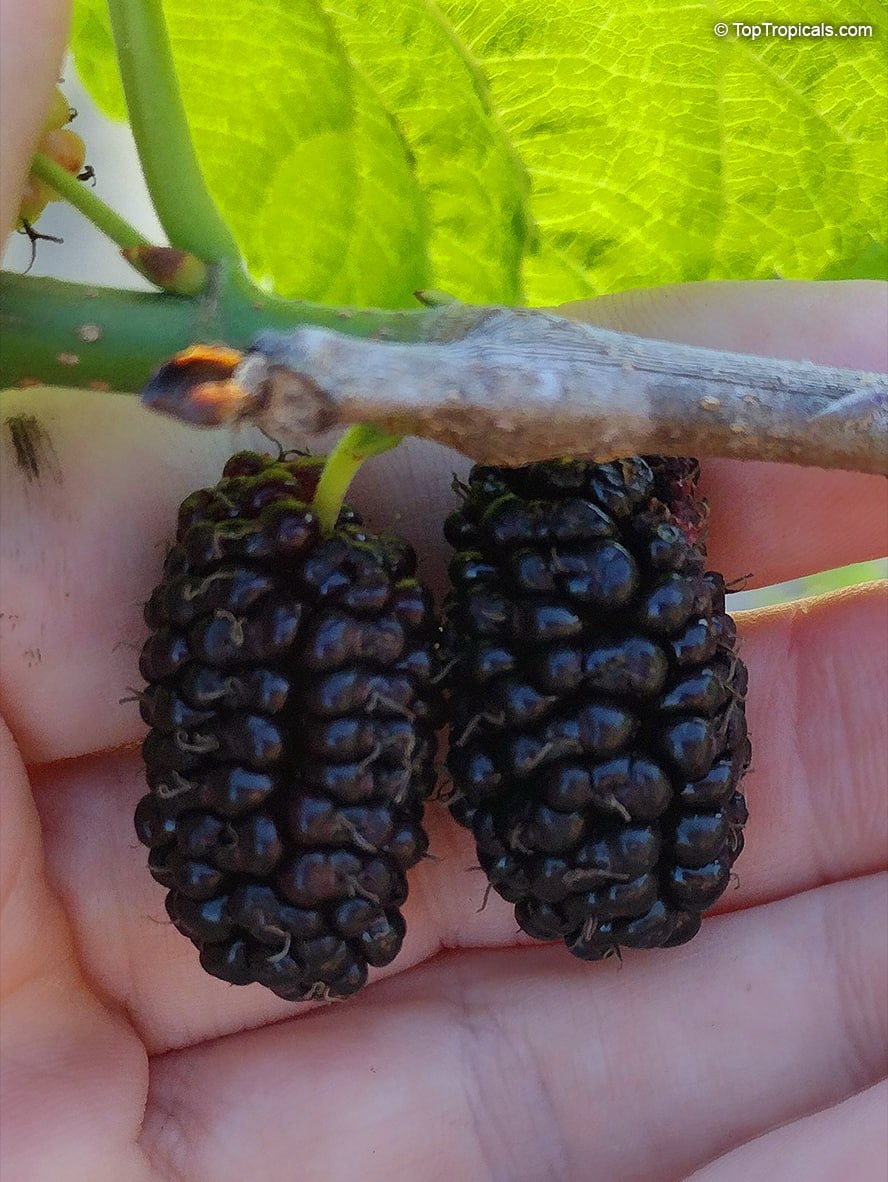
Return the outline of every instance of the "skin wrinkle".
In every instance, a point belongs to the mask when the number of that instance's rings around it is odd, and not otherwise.
[[[147,1055],[129,1024],[116,1012],[98,1002],[88,985],[63,905],[30,848],[42,843],[36,819],[24,816],[4,824],[13,827],[17,856],[13,882],[19,890],[8,893],[9,882],[4,882],[3,903],[9,925],[9,912],[16,908],[30,914],[38,910],[38,904],[46,910],[38,939],[24,937],[31,945],[28,954],[21,954],[26,973],[13,990],[4,993],[3,1065],[4,1087],[11,1071],[51,1097],[58,1084],[58,1064],[68,1065],[87,1031],[102,1038],[97,1054],[112,1070],[115,1060],[132,1072],[134,1054],[145,1071],[146,1089],[136,1117],[136,1126],[140,1126],[147,1094]],[[7,803],[17,786],[21,792],[27,787],[24,770],[11,735],[4,724],[2,733],[4,787]],[[34,1027],[36,1036],[22,1043],[20,1039],[21,1021],[10,1020],[11,1007],[26,1014],[36,1009],[48,1013],[47,1028]],[[58,1033],[49,1046],[44,1047],[50,1022],[58,1024]],[[35,898],[20,898],[27,886],[28,871],[31,876],[30,889]],[[134,1160],[132,1178],[143,1177],[139,1164]],[[62,996],[71,1007],[67,1017],[58,999]],[[101,1089],[103,1081],[100,1075],[95,1082]],[[42,1153],[51,1153],[51,1141]],[[136,1127],[130,1142],[135,1145]],[[47,1058],[46,1066],[41,1063],[41,1055]]]
[[[129,990],[119,993],[109,990],[91,968],[89,950],[83,944],[78,926],[72,922],[67,912],[64,884],[53,876],[53,862],[47,862],[44,876],[47,887],[62,912],[68,920],[68,930],[70,937],[71,959],[88,993],[101,1004],[109,1016],[118,1019],[144,1048],[145,1041],[139,1026]],[[134,984],[139,977],[134,970],[134,955],[136,948],[130,940],[118,938],[115,942],[117,947],[123,949],[125,959],[130,968],[130,978]],[[45,813],[40,813],[40,822],[44,843],[51,841],[54,835],[52,831],[52,818],[48,825]],[[121,913],[117,910],[114,914],[119,921]],[[91,756],[79,757],[87,760]]]
[[[517,1173],[510,1167],[506,1173],[498,1173],[496,1150],[503,1147],[497,1142],[488,1153],[487,1148],[490,1139],[489,1122],[483,1118],[491,1115],[496,1122],[508,1124],[515,1116],[510,1107],[498,1117],[495,1109],[490,1109],[488,1097],[502,1098],[501,1088],[487,1086],[491,1057],[486,1053],[491,1047],[496,1053],[496,1041],[482,1019],[476,1016],[470,997],[472,983],[458,971],[449,974],[449,981],[457,985],[456,996],[433,1004],[436,1009],[451,1016],[438,1019],[449,1031],[448,1038],[455,1040],[457,1057],[469,1070],[462,1083],[463,1099],[485,1172],[467,1176],[466,1182],[515,1182],[527,1177],[527,1182],[542,1182],[543,1177],[551,1177],[554,1182],[568,1182],[574,1175],[553,1164],[551,1173],[542,1176],[535,1168],[533,1174]],[[165,1080],[162,1091],[152,1084],[151,1096],[162,1095],[159,1112],[146,1121],[146,1136],[173,1140],[177,1144],[188,1125],[187,1108],[173,1098],[169,1080]],[[188,1155],[187,1148],[176,1148],[177,1157],[171,1162],[177,1172],[176,1179],[197,1176],[184,1174]],[[180,1095],[191,1094],[192,1084],[187,1072],[174,1070],[173,1075],[179,1075]],[[170,1160],[155,1146],[149,1146],[149,1156],[164,1162]],[[526,1106],[534,1115],[534,1125],[541,1118],[534,1102],[529,1099]],[[450,1168],[430,1176],[436,1180],[452,1177]],[[173,1052],[168,1056],[158,1056],[159,1063],[175,1058],[177,1053]],[[466,1087],[469,1079],[476,1081],[476,1088]],[[555,1125],[547,1123],[547,1139]],[[309,1013],[303,1020],[313,1020]],[[313,1011],[319,1017],[324,1011]],[[536,1087],[529,1089],[536,1095]],[[160,1124],[159,1134],[154,1128]]]
[[[830,696],[830,706],[840,718],[847,718],[842,694],[836,695],[831,691],[836,679],[830,675],[835,667],[835,651],[826,655],[827,667],[820,653],[813,669],[809,669],[811,632],[817,628],[816,609],[812,601],[801,601],[791,607],[785,660],[781,662],[785,699],[788,703],[787,712],[791,721],[790,733],[793,758],[789,768],[790,774],[797,773],[804,786],[797,794],[807,807],[807,828],[811,835],[811,860],[821,884],[830,881],[830,844],[834,835],[831,813],[818,810],[811,787],[824,773],[822,753],[816,750],[816,739],[800,693],[801,688],[813,676],[821,680]],[[845,725],[836,729],[847,737],[849,749],[856,728]],[[836,787],[844,793],[850,787],[844,783]]]
[[[846,1099],[884,1076],[886,1065],[886,1043],[888,1039],[888,1011],[883,990],[861,966],[858,954],[856,933],[840,921],[835,913],[822,906],[820,918],[822,926],[824,947],[830,950],[836,993],[839,1000],[837,1011],[842,1018],[844,1029],[845,1064],[849,1085],[841,1099]],[[869,1020],[860,1022],[859,1014],[868,1015]],[[884,891],[885,899],[888,902],[888,891]]]
[[[526,1043],[528,1056],[533,1067],[532,1080],[532,1089],[533,1095],[532,1108],[535,1114],[541,1114],[546,1136],[551,1147],[550,1151],[547,1155],[548,1168],[545,1177],[549,1182],[570,1182],[576,1175],[575,1163],[568,1151],[566,1141],[561,1128],[561,1123],[544,1068],[533,1039],[529,1038]]]
[[[809,974],[815,980],[829,979],[839,1004],[829,1004],[828,997],[824,998],[830,1014],[843,1013],[844,1039],[843,1046],[846,1050],[863,1041],[868,1050],[869,1055],[858,1055],[855,1046],[846,1065],[846,1080],[841,1100],[880,1078],[884,1060],[885,1031],[880,1045],[860,1028],[853,1028],[854,1019],[859,1021],[862,1008],[860,984],[868,980],[868,973],[860,964],[860,945],[859,930],[843,915],[830,906],[832,884],[805,891],[804,896],[814,907],[814,924],[823,938],[817,939],[817,932],[805,937],[804,944],[822,953],[822,972],[812,965]],[[748,1098],[744,1086],[729,1104],[740,1112]],[[881,997],[869,998],[871,1016],[884,1008]],[[713,1156],[717,1157],[749,1139],[742,1135],[738,1140],[724,1147]],[[778,955],[791,953],[791,945],[788,940]],[[671,1175],[663,1175],[663,1182],[671,1180]],[[718,1080],[718,1088],[724,1088],[724,1081]],[[777,1124],[790,1123],[793,1117]],[[847,973],[849,963],[854,971]],[[848,1011],[842,1010],[847,1003]]]
[[[853,823],[856,842],[865,842],[867,833],[878,829],[884,816],[884,795],[878,790],[886,771],[875,754],[872,733],[877,728],[888,729],[888,694],[880,683],[881,663],[873,660],[872,648],[861,654],[858,675],[866,681],[871,662],[874,693],[862,702],[850,699],[845,693],[832,691],[832,687],[842,683],[835,644],[827,650],[824,658],[822,645],[807,643],[796,636],[794,644],[796,667],[796,686],[815,678],[828,688],[830,707],[837,717],[836,731],[849,737],[848,745],[861,758],[857,774],[851,775],[846,761],[837,753],[833,742],[824,753],[821,732],[813,727],[803,711],[799,711],[799,759],[810,785],[823,773],[824,759],[828,759],[841,799],[853,798],[854,807],[849,810],[849,820]],[[818,813],[813,802],[813,793],[807,790],[804,797],[811,805],[812,857],[821,871],[821,881],[829,881],[835,838],[833,812]],[[855,587],[835,592],[829,599],[808,601],[804,609],[806,619],[819,640],[828,622],[840,629],[843,624],[823,620],[829,608],[859,593]],[[876,870],[888,859],[887,844],[881,860],[874,859],[865,869]],[[879,623],[885,625],[884,606],[882,602]]]
[[[112,1009],[106,1011],[110,1019],[123,1033],[125,1040],[137,1042],[141,1054],[139,1062],[143,1062],[146,1076],[146,1084],[141,1105],[138,1112],[134,1114],[133,1129],[131,1141],[132,1148],[138,1155],[140,1162],[144,1161],[153,1172],[153,1167],[141,1151],[141,1138],[143,1125],[149,1102],[150,1084],[150,1058],[144,1045],[134,1030],[127,1014],[118,1010]],[[165,1178],[160,1182],[168,1182]]]
[[[818,819],[812,815],[812,850],[823,880],[827,878],[829,871],[831,842],[833,835],[832,817],[825,816]],[[857,704],[849,705],[842,694],[831,694],[831,704],[837,715],[841,732],[851,737],[857,730],[854,716],[857,712]],[[816,669],[806,669],[810,661],[803,649],[797,646],[796,651],[799,667],[810,675],[822,677],[826,685],[831,686],[837,681],[834,676],[836,659],[834,653],[828,654],[827,660]],[[840,793],[843,797],[853,791],[858,797],[858,806],[863,803],[864,776],[848,778],[843,767],[834,767]],[[815,755],[821,755],[815,748],[816,736],[810,734],[800,744],[799,755],[806,772],[808,785],[816,771]],[[837,763],[834,753],[830,750],[828,758],[833,765]],[[800,725],[810,730],[810,724],[800,717]],[[810,800],[810,792],[805,795]]]
[[[793,799],[803,802],[805,815],[798,824],[807,832],[817,833],[825,820],[809,790],[810,782],[801,741],[806,726],[805,709],[801,697],[803,684],[799,675],[799,645],[805,643],[800,636],[800,626],[804,624],[805,614],[797,603],[781,607],[767,608],[753,614],[760,621],[776,614],[784,614],[787,626],[784,630],[785,636],[774,636],[772,642],[779,645],[779,652],[773,654],[773,668],[777,673],[768,684],[767,705],[760,713],[768,719],[778,718],[786,721],[782,731],[787,737],[787,746],[778,768],[766,766],[764,775],[751,766],[745,784],[753,791],[747,797],[751,813],[755,808],[756,784],[767,792],[769,783],[782,778],[794,783]],[[824,874],[817,858],[817,880],[808,885],[820,885],[829,880]],[[753,766],[755,762],[755,734],[750,735],[753,745]],[[741,859],[738,873],[742,875],[743,868]],[[738,613],[738,621],[747,613]],[[769,782],[763,782],[769,773]]]
[[[456,978],[459,984],[456,998],[452,1003],[455,1019],[451,1026],[458,1061],[464,1065],[460,1089],[481,1164],[484,1168],[486,1177],[495,1178],[492,1173],[496,1160],[496,1146],[488,1125],[488,1097],[476,1047],[478,1031],[468,1000],[467,989],[462,974],[458,973]]]
[[[798,794],[805,803],[810,833],[817,834],[826,819],[818,815],[810,792],[811,774],[802,740],[807,724],[801,700],[800,662],[804,649],[803,626],[807,618],[807,612],[803,602],[790,607],[785,660],[780,663],[785,685],[784,691],[790,725],[789,730],[792,759],[788,769],[791,776],[797,768],[805,790]],[[816,859],[818,881],[823,881],[824,870],[820,859]]]
[[[27,877],[35,872],[32,858],[19,856],[14,858],[11,878],[2,882],[2,897],[0,897],[0,930],[8,930],[9,916],[19,905],[18,896],[27,885]],[[41,972],[42,966],[38,961],[32,960],[11,982],[7,976],[8,970],[4,964],[2,980],[2,997],[5,1002],[20,988]],[[9,857],[4,850],[3,862],[8,864]]]
[[[884,1080],[849,1099],[792,1122],[785,1123],[709,1162],[686,1182],[743,1182],[767,1169],[782,1182],[835,1182],[835,1178],[880,1179],[888,1176],[888,1141],[885,1136],[885,1114],[888,1103],[888,1081]]]
[[[553,1182],[569,1182],[570,1177],[558,1115],[552,1102],[551,1092],[529,1038],[517,1045],[495,1006],[486,1005],[480,1012],[473,1001],[473,982],[457,969],[454,978],[457,988],[452,1003],[456,1011],[453,1033],[458,1055],[465,1067],[462,1087],[465,1103],[486,1172],[482,1177],[493,1182],[515,1182],[525,1175],[515,1172],[524,1162],[515,1158],[516,1149],[509,1136],[509,1124],[524,1130],[528,1124],[539,1131],[550,1150],[541,1155],[547,1162],[547,1177]],[[498,1112],[495,1101],[502,1095],[501,1082],[520,1078],[526,1120],[515,1122],[511,1107]],[[543,1176],[536,1171],[526,1177],[543,1182]],[[529,1079],[525,1069],[529,1057],[532,1071]],[[503,1165],[503,1151],[509,1154],[509,1161]]]
[[[194,1132],[189,1127],[193,1116],[188,1103],[189,1089],[185,1086],[174,1090],[166,1086],[157,1087],[157,1065],[162,1056],[151,1056],[149,1060],[149,1082],[144,1113],[138,1140],[139,1148],[162,1182],[194,1182],[194,1175],[188,1171],[189,1141]],[[185,1083],[185,1072],[180,1072]],[[171,1073],[177,1073],[174,1066]]]

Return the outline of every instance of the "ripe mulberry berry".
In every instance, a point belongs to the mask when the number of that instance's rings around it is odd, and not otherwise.
[[[231,458],[217,487],[194,492],[180,507],[176,542],[166,559],[163,577],[145,607],[150,632],[139,665],[148,687],[141,696],[142,717],[151,728],[142,746],[149,790],[135,810],[137,837],[150,848],[149,871],[168,891],[166,907],[173,924],[195,943],[206,971],[236,985],[258,981],[288,1000],[351,995],[365,983],[368,967],[389,964],[401,946],[405,924],[399,909],[407,894],[405,872],[425,855],[428,842],[420,820],[432,785],[437,704],[430,677],[435,628],[429,593],[413,578],[416,560],[408,544],[394,535],[369,533],[354,512],[344,509],[334,530],[324,536],[309,503],[320,471],[320,463],[241,453]]]
[[[745,718],[746,669],[735,652],[735,630],[726,608],[723,577],[705,569],[705,506],[696,499],[696,461],[636,457],[613,463],[554,461],[513,469],[474,467],[461,506],[447,520],[444,533],[456,552],[449,566],[453,588],[445,601],[441,653],[449,663],[451,811],[474,835],[482,868],[496,891],[514,905],[520,928],[538,939],[563,939],[575,956],[594,961],[626,947],[669,946],[686,942],[699,930],[701,914],[723,893],[741,846],[747,807],[737,787],[751,757]]]

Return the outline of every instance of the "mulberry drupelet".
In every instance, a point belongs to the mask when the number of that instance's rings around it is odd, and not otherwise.
[[[352,510],[344,509],[334,530],[325,536],[310,505],[320,471],[320,461],[239,453],[228,462],[218,486],[193,493],[180,508],[176,543],[166,559],[163,578],[145,607],[150,632],[139,666],[148,685],[141,697],[142,716],[151,729],[143,745],[149,791],[138,804],[135,821],[154,878],[168,889],[166,908],[174,925],[195,943],[206,971],[236,985],[258,981],[289,1000],[349,996],[365,984],[368,967],[388,964],[398,953],[404,933],[405,872],[425,855],[428,841],[421,824],[424,801],[433,787],[437,704],[430,671],[436,628],[429,593],[413,578],[416,560],[410,545],[394,535],[369,533]]]
[[[561,939],[581,959],[598,960],[625,947],[646,948],[681,944],[697,934],[702,913],[722,895],[742,846],[747,807],[738,787],[751,757],[745,718],[746,669],[735,652],[735,626],[725,611],[725,582],[705,564],[705,505],[696,498],[698,467],[694,460],[637,457],[610,463],[553,460],[518,468],[474,467],[463,490],[464,502],[446,521],[445,535],[456,551],[450,566],[452,589],[445,601],[441,656],[449,663],[451,810],[458,821],[473,830],[481,864],[495,890],[514,905],[521,929],[542,940]]]

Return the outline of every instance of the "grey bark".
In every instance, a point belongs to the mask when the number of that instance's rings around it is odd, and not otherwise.
[[[360,338],[317,327],[260,335],[233,377],[247,395],[240,411],[284,445],[298,445],[305,435],[360,420],[394,433],[423,436],[444,443],[481,462],[517,464],[558,456],[588,456],[603,460],[636,453],[686,454],[768,460],[888,474],[888,376],[692,347],[619,333],[532,310],[449,305],[431,311],[425,340],[413,343]]]

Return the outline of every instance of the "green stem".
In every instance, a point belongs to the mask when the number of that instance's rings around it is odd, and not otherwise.
[[[53,280],[2,273],[0,277],[0,386],[36,383],[61,386],[98,387],[136,392],[163,360],[195,340],[199,301],[159,293],[103,289]]]
[[[190,134],[160,0],[109,0],[110,16],[129,117],[152,202],[171,245],[191,253],[208,262],[227,261],[238,264],[231,277],[240,275],[240,250],[207,189]]]
[[[145,237],[97,196],[93,190],[44,154],[38,153],[34,156],[31,166],[31,172],[49,185],[70,204],[77,209],[109,238],[123,249],[147,245],[148,241]]]
[[[317,486],[313,506],[324,534],[329,533],[335,528],[347,491],[360,467],[366,459],[394,448],[401,442],[401,436],[384,433],[371,425],[357,424],[346,431],[326,461]]]
[[[312,324],[359,336],[385,335],[387,339],[420,340],[431,315],[428,309],[404,312],[373,309],[339,309],[259,295],[254,301],[214,298],[212,293],[196,298],[98,287],[0,271],[0,387],[33,381],[85,388],[97,383],[121,392],[138,393],[154,371],[178,351],[195,342],[224,343],[243,350],[262,329],[284,330]]]

